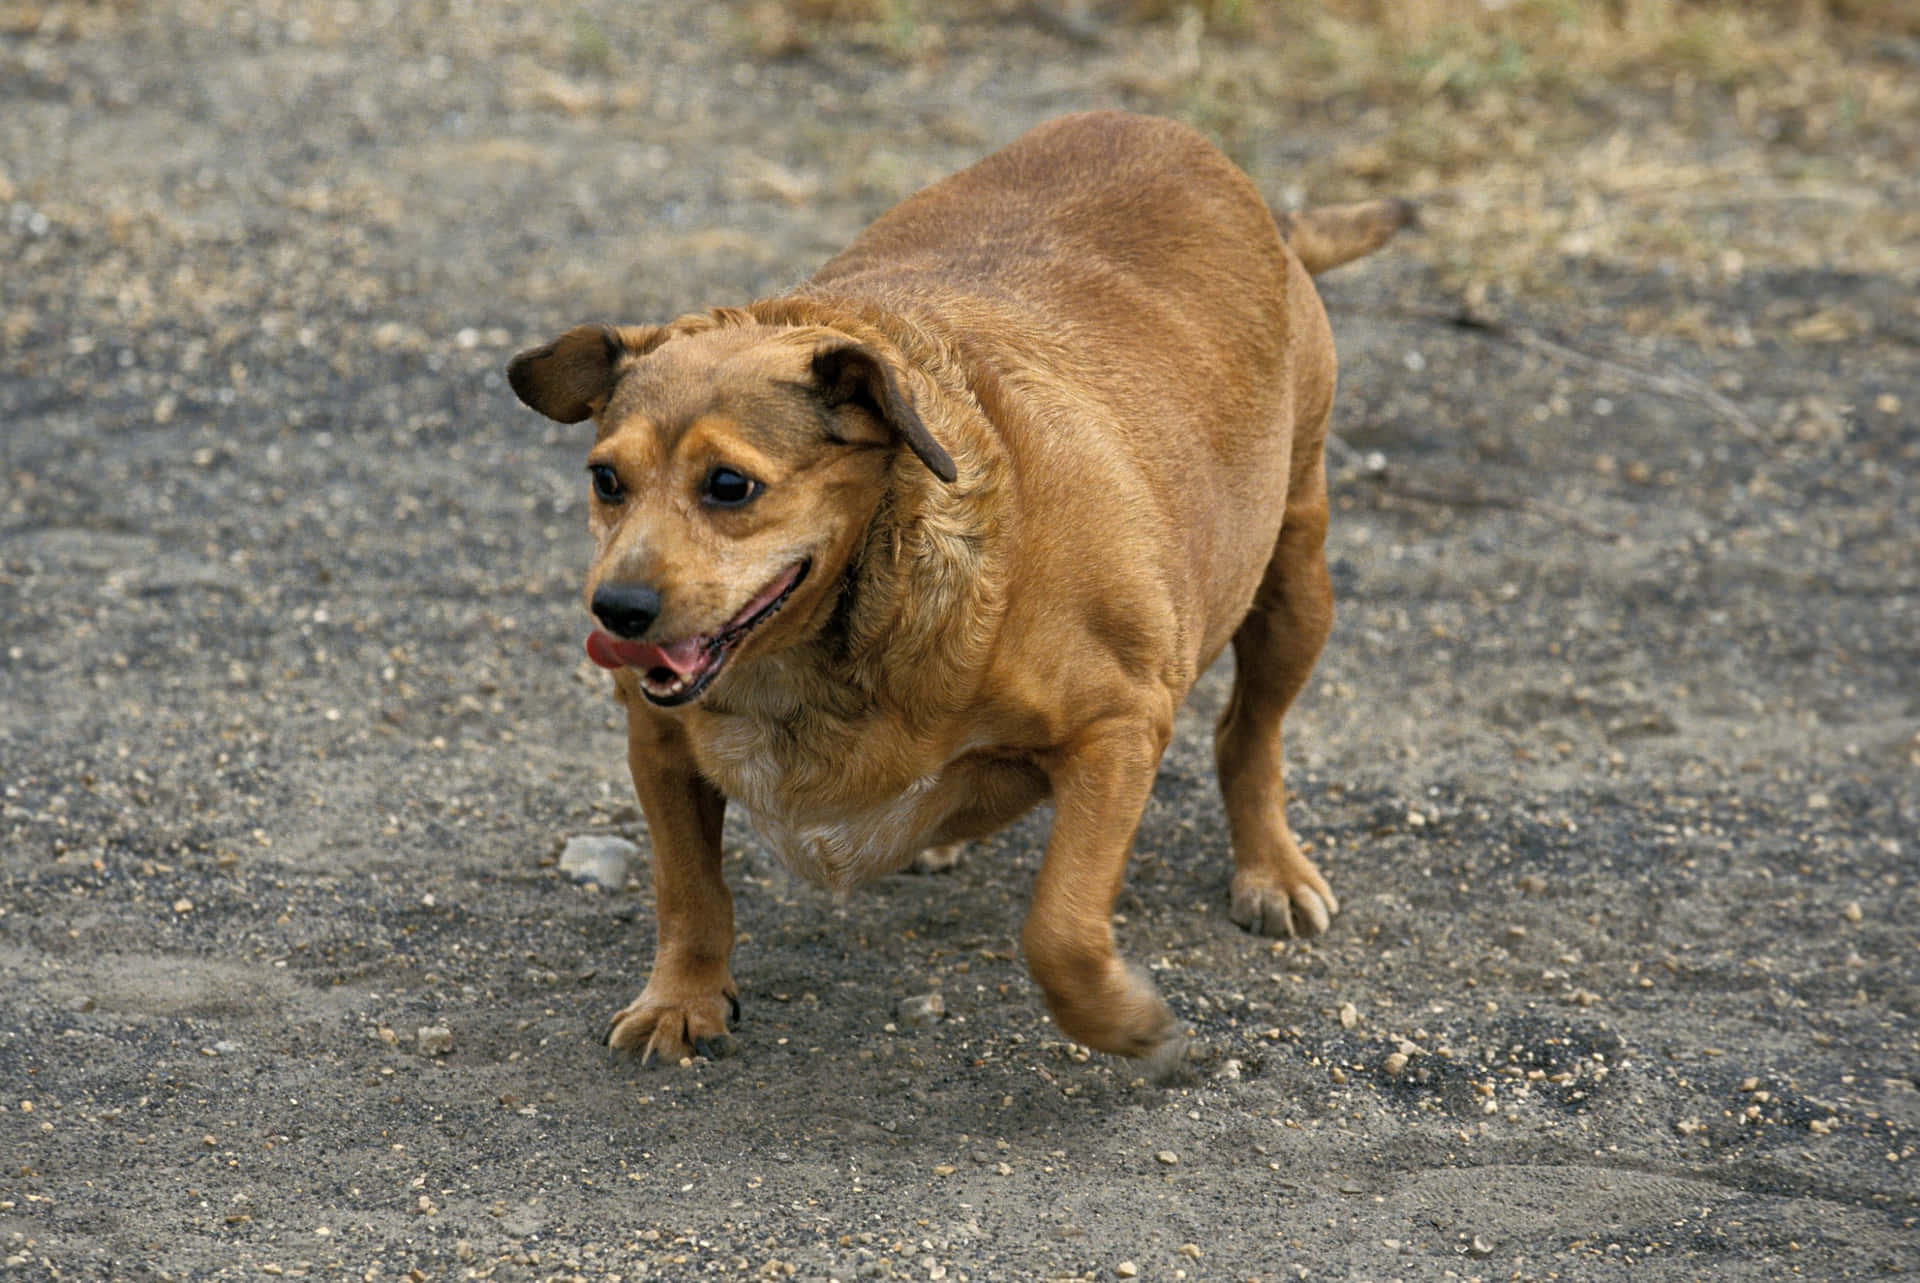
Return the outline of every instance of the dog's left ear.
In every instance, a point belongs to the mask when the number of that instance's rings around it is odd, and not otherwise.
[[[958,474],[951,456],[931,435],[896,378],[892,365],[867,346],[851,342],[819,348],[812,357],[812,373],[829,406],[852,404],[860,406],[890,428],[938,479],[947,483],[954,482]]]
[[[602,324],[578,326],[545,345],[521,352],[507,364],[509,384],[525,405],[561,423],[578,423],[600,410],[613,391],[619,363],[624,357],[649,352],[665,339],[666,329],[657,326],[627,327]]]

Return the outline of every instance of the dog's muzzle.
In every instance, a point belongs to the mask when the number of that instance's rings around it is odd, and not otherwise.
[[[635,669],[640,690],[651,703],[665,708],[689,703],[701,694],[721,670],[736,645],[779,610],[810,570],[810,559],[802,559],[774,578],[716,633],[689,636],[667,643],[637,641],[632,633],[616,636],[607,612],[601,609],[601,595],[611,592],[618,594],[637,588],[632,585],[603,586],[595,592],[592,602],[594,612],[608,628],[595,630],[586,640],[586,653],[595,664],[606,669]],[[653,613],[647,616],[649,626],[659,611],[658,593],[640,588],[651,600]],[[645,605],[636,594],[631,604]]]

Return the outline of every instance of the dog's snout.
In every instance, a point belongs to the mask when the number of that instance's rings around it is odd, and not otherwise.
[[[626,639],[637,640],[645,634],[661,611],[660,593],[647,585],[634,583],[601,584],[594,592],[591,602],[592,612],[611,633]]]

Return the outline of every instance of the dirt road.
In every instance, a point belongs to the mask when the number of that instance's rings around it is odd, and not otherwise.
[[[614,832],[644,843],[603,678],[583,660],[584,439],[517,407],[500,374],[509,353],[579,319],[654,320],[793,283],[894,199],[1056,113],[1105,104],[1184,115],[1220,132],[1275,199],[1378,129],[1359,102],[1291,116],[1246,91],[1257,127],[1227,130],[1183,60],[1230,57],[1232,41],[1183,26],[978,21],[882,38],[788,40],[755,9],[636,4],[0,6],[0,1254],[4,1277],[1215,1279],[1879,1277],[1920,1271],[1915,1176],[1920,814],[1920,261],[1805,265],[1788,252],[1697,271],[1572,245],[1533,264],[1544,287],[1466,300],[1446,259],[1468,215],[1439,201],[1426,239],[1326,279],[1344,366],[1334,525],[1338,631],[1289,729],[1295,824],[1335,883],[1345,910],[1323,940],[1270,946],[1226,921],[1228,860],[1207,741],[1225,683],[1213,673],[1184,715],[1141,834],[1117,932],[1198,1037],[1191,1079],[1164,1090],[1066,1044],[1047,1021],[1014,948],[1047,819],[1037,815],[944,876],[891,879],[841,904],[791,880],[739,827],[729,832],[745,1018],[734,1058],[652,1073],[603,1059],[597,1031],[643,980],[654,928],[643,876],[618,892],[577,885],[554,865],[567,836]],[[1822,186],[1726,198],[1729,229],[1811,202],[1841,218],[1916,207],[1914,181],[1854,169]],[[917,1026],[900,1004],[937,991],[946,1018]]]

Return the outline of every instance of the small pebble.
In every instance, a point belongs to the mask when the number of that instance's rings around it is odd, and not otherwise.
[[[932,1026],[944,1018],[946,1009],[943,996],[939,991],[901,999],[896,1006],[896,1018],[903,1025],[916,1028]]]
[[[1485,1257],[1491,1255],[1494,1249],[1492,1245],[1486,1242],[1482,1237],[1475,1235],[1471,1240],[1469,1247],[1470,1254],[1476,1257]]]
[[[1842,915],[1849,923],[1860,923],[1863,918],[1863,911],[1858,901],[1849,901],[1842,910]]]
[[[1342,1027],[1350,1029],[1356,1027],[1358,1020],[1357,1008],[1350,1002],[1342,1002],[1338,1009],[1338,1019]]]
[[[449,1054],[453,1047],[453,1035],[451,1029],[445,1026],[422,1026],[417,1029],[416,1036],[418,1050],[424,1055],[441,1056]]]
[[[1178,1155],[1174,1152],[1169,1150],[1162,1150],[1155,1155],[1157,1161],[1164,1165],[1176,1165],[1179,1161]]]
[[[1408,1056],[1401,1052],[1397,1051],[1386,1055],[1382,1066],[1389,1077],[1399,1077],[1405,1070],[1408,1063]]]
[[[559,858],[559,869],[575,882],[595,885],[617,891],[625,886],[630,861],[638,855],[639,849],[632,841],[612,835],[580,835],[568,839]]]
[[[1139,1274],[1139,1267],[1134,1261],[1126,1260],[1118,1263],[1115,1268],[1116,1275],[1122,1278],[1136,1278]]]

